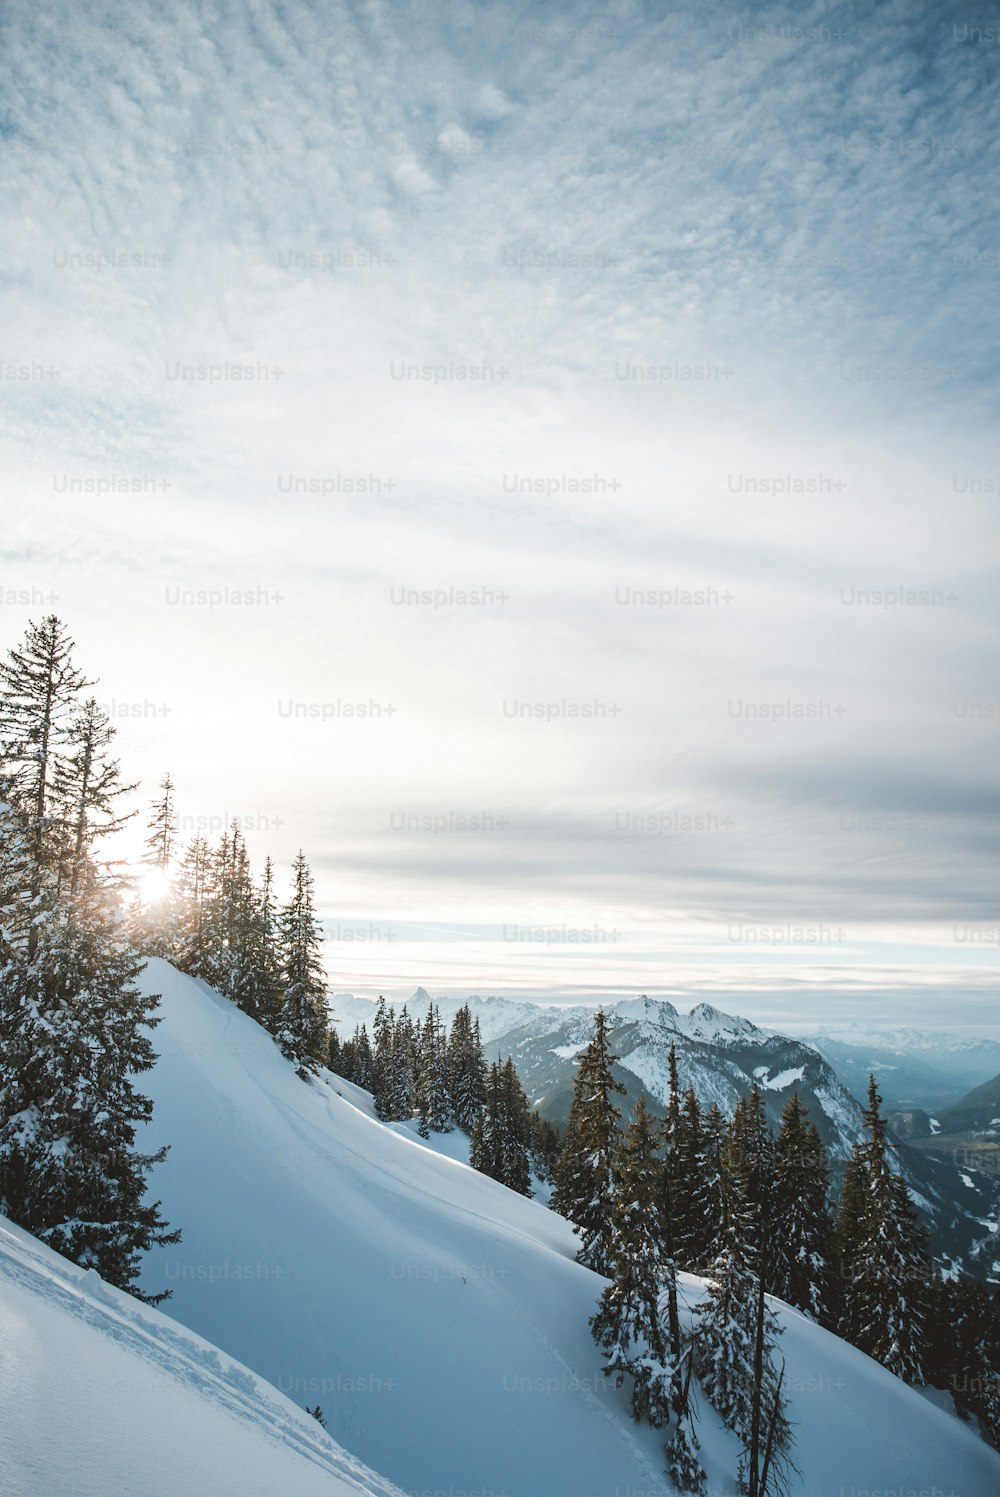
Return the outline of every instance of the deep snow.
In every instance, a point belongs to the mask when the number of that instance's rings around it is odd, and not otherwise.
[[[103,1283],[93,1271],[82,1271],[0,1216],[0,1489],[5,1497],[284,1497],[399,1497],[399,1492],[336,1446],[315,1421],[235,1361],[163,1315]]]

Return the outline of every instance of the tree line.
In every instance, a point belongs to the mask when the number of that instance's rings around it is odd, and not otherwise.
[[[413,1020],[405,1004],[399,1013],[380,996],[374,1013],[371,1038],[364,1024],[357,1026],[351,1038],[341,1041],[335,1027],[330,1031],[328,1065],[333,1072],[372,1093],[376,1115],[384,1121],[416,1120],[421,1137],[458,1128],[470,1137],[470,1165],[521,1194],[532,1195],[532,1176],[550,1179],[559,1147],[559,1132],[532,1108],[511,1059],[487,1063],[479,1023],[466,1003],[457,1012],[449,1029],[442,1021],[437,1005],[430,1001],[424,1018]]]
[[[323,932],[315,907],[314,877],[301,849],[294,860],[289,895],[280,905],[275,892],[273,863],[267,857],[260,878],[255,878],[239,821],[234,819],[213,848],[204,836],[195,836],[178,856],[174,785],[168,773],[151,808],[143,863],[163,880],[155,896],[132,904],[129,921],[137,947],[147,956],[162,956],[187,974],[204,980],[267,1029],[303,1077],[316,1072],[328,1055],[327,983],[322,958]]]

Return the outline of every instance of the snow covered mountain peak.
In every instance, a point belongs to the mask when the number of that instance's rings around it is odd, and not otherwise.
[[[748,1020],[722,1012],[704,1001],[679,1019],[678,1027],[690,1038],[710,1044],[731,1044],[736,1042],[763,1044],[767,1038],[767,1034]]]
[[[649,1022],[665,1028],[677,1029],[678,1011],[667,999],[652,998],[644,994],[635,998],[623,1000],[612,1005],[608,1011],[613,1023],[624,1022]]]

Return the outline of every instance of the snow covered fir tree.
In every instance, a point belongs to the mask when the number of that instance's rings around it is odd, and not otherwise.
[[[124,1289],[135,1286],[142,1253],[178,1239],[161,1217],[159,1204],[145,1199],[147,1177],[163,1154],[145,1155],[135,1148],[136,1128],[150,1117],[151,1104],[134,1083],[155,1061],[150,1033],[157,1021],[155,1002],[135,986],[143,962],[121,918],[120,881],[102,846],[124,823],[118,802],[130,791],[109,751],[113,732],[75,661],[73,643],[60,619],[50,616],[30,626],[23,643],[0,664],[0,746],[3,772],[0,847],[0,1210],[57,1250]]]

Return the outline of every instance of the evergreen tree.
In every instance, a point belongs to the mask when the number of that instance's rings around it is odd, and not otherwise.
[[[174,803],[174,784],[168,772],[160,783],[161,796],[151,804],[142,863],[156,879],[152,891],[143,888],[133,904],[130,917],[136,944],[146,955],[170,958],[175,951],[179,934],[178,913],[169,874],[175,849],[177,821]]]
[[[868,1133],[868,1141],[855,1146],[849,1198],[845,1204],[847,1181],[838,1220],[842,1302],[841,1334],[908,1383],[924,1382],[923,1356],[926,1339],[927,1289],[931,1273],[925,1238],[910,1200],[904,1179],[892,1169],[886,1124],[881,1114],[881,1098],[873,1075],[863,1116]]]
[[[206,838],[197,835],[186,849],[174,880],[174,897],[177,913],[175,942],[169,955],[172,962],[189,975],[210,982],[215,976],[210,937],[211,913],[215,898],[214,865]]]
[[[707,1298],[696,1309],[696,1359],[701,1385],[726,1424],[738,1434],[746,1449],[742,1470],[744,1488],[762,1497],[761,1472],[765,1464],[777,1484],[788,1461],[790,1436],[781,1389],[781,1371],[774,1362],[780,1326],[763,1293],[770,1273],[773,1148],[758,1087],[738,1103],[722,1145],[722,1250],[711,1267]]]
[[[502,1125],[500,1116],[502,1107],[500,1073],[498,1064],[494,1062],[489,1067],[486,1078],[485,1100],[475,1119],[470,1138],[470,1166],[493,1179],[502,1180],[503,1166],[500,1133]]]
[[[562,1139],[558,1128],[538,1113],[536,1109],[531,1111],[529,1121],[529,1149],[532,1169],[539,1178],[549,1183],[554,1182],[554,1177],[562,1144]]]
[[[678,1152],[681,1116],[680,1085],[676,1046],[671,1042],[668,1054],[668,1095],[666,1113],[660,1128],[662,1217],[669,1230],[672,1257],[676,1252],[676,1243],[684,1237],[685,1198],[679,1177],[681,1163]]]
[[[425,1137],[431,1132],[446,1132],[451,1130],[451,1105],[448,1087],[447,1064],[447,1039],[437,1007],[431,1002],[421,1029],[418,1048],[416,1088],[418,1113],[421,1119],[421,1131]]]
[[[380,994],[373,1022],[374,1046],[372,1061],[372,1093],[376,1116],[385,1121],[392,1117],[392,1096],[394,1012]]]
[[[750,1497],[767,1497],[768,1493],[788,1494],[790,1473],[795,1469],[790,1457],[791,1431],[787,1418],[787,1404],[783,1395],[784,1363],[776,1369],[774,1360],[775,1342],[773,1318],[766,1304],[763,1277],[758,1274],[756,1282],[756,1310],[754,1328],[754,1354],[750,1430],[741,1457],[739,1471],[740,1490]]]
[[[718,1251],[718,1235],[720,1210],[718,1161],[711,1158],[712,1142],[704,1126],[697,1097],[690,1086],[684,1095],[676,1132],[673,1160],[674,1189],[672,1207],[672,1230],[675,1258],[679,1267],[692,1271],[704,1268]]]
[[[413,1115],[416,1103],[416,1066],[417,1044],[415,1027],[405,1003],[393,1025],[388,1094],[389,1117],[394,1120],[405,1121]]]
[[[863,1167],[856,1149],[844,1167],[836,1213],[833,1240],[834,1277],[832,1294],[837,1333],[855,1345],[861,1328],[856,1313],[860,1307],[849,1287],[861,1250],[866,1201]]]
[[[769,1130],[759,1087],[755,1084],[747,1095],[739,1099],[724,1137],[721,1151],[723,1219],[726,1225],[731,1214],[739,1217],[743,1234],[742,1253],[749,1268],[754,1271],[769,1256],[768,1225],[772,1219],[772,1196],[774,1173],[774,1142]]]
[[[153,1104],[136,1089],[133,1078],[152,1067],[155,1057],[148,1032],[157,1022],[155,997],[145,997],[134,984],[143,963],[127,943],[118,897],[91,864],[82,864],[74,893],[63,897],[44,926],[32,957],[23,963],[12,957],[0,974],[0,1210],[55,1249],[122,1288],[134,1288],[142,1254],[153,1246],[179,1240],[163,1223],[158,1204],[144,1201],[148,1173],[167,1153],[141,1154],[134,1147],[137,1126],[150,1120]]]
[[[771,1410],[779,1415],[775,1436],[781,1449],[786,1449],[790,1439],[784,1423],[773,1350],[781,1330],[777,1318],[762,1296],[762,1277],[750,1267],[743,1250],[742,1215],[733,1215],[727,1225],[723,1250],[712,1267],[707,1296],[696,1308],[695,1353],[699,1377],[705,1393],[726,1424],[749,1446],[753,1432],[755,1407]]]
[[[657,1134],[641,1096],[623,1140],[618,1190],[609,1205],[612,1222],[611,1250],[615,1275],[602,1294],[599,1307],[591,1322],[592,1333],[605,1354],[604,1372],[619,1388],[626,1377],[630,1380],[633,1417],[660,1428],[673,1421],[672,1435],[666,1447],[668,1473],[680,1491],[702,1493],[706,1478],[697,1455],[698,1443],[693,1426],[690,1403],[690,1346],[683,1343],[677,1305],[675,1266],[669,1251],[669,1222],[665,1215],[661,1163],[656,1156]]]
[[[667,1224],[664,1215],[660,1165],[657,1159],[653,1122],[640,1095],[622,1143],[616,1193],[605,1203],[609,1219],[607,1249],[613,1276],[601,1296],[598,1310],[590,1322],[593,1335],[604,1354],[604,1375],[614,1377],[616,1388],[629,1378],[633,1416],[659,1427],[667,1422],[669,1407],[661,1375],[670,1355],[669,1338],[660,1315],[661,1279],[671,1264],[666,1248]]]
[[[501,1070],[501,1088],[504,1128],[502,1147],[504,1182],[510,1188],[526,1196],[531,1196],[531,1172],[530,1157],[531,1127],[530,1122],[531,1112],[530,1103],[521,1083],[512,1059],[508,1057]]]
[[[350,1062],[350,1050],[345,1054],[345,1046],[341,1043],[337,1029],[331,1025],[328,1035],[328,1053],[325,1066],[334,1074],[349,1080],[352,1068]]]
[[[127,791],[107,751],[113,734],[95,701],[77,702],[85,681],[72,662],[72,646],[58,618],[30,626],[25,645],[0,666],[0,739],[6,755],[0,825],[0,1210],[56,1249],[123,1288],[134,1288],[141,1254],[155,1244],[177,1241],[145,1194],[148,1173],[166,1151],[145,1156],[134,1149],[137,1125],[149,1121],[153,1107],[133,1083],[155,1060],[150,1037],[157,1000],[141,994],[134,984],[143,962],[130,944],[113,865],[97,860],[96,843],[123,824],[115,802]]]
[[[161,797],[152,803],[145,844],[144,864],[162,872],[169,868],[174,854],[177,828],[177,820],[174,802],[174,784],[168,772],[160,783]]]
[[[372,1075],[373,1067],[371,1046],[366,1027],[363,1023],[360,1027],[356,1027],[352,1041],[353,1049],[353,1063],[351,1079],[356,1085],[368,1091],[372,1090]]]
[[[94,698],[89,698],[73,713],[65,734],[66,750],[54,766],[52,777],[53,796],[59,807],[59,815],[63,826],[61,882],[72,893],[76,891],[85,861],[99,840],[120,830],[135,812],[119,813],[115,805],[119,798],[134,791],[137,786],[120,784],[120,763],[107,757],[107,750],[115,736],[107,715]]]
[[[243,966],[236,996],[240,1006],[274,1035],[279,1032],[282,1020],[282,980],[277,913],[272,860],[266,858],[261,884],[257,890],[250,889],[246,894]]]
[[[214,878],[208,912],[208,938],[213,987],[256,1018],[262,1017],[257,1007],[263,996],[260,991],[257,965],[260,955],[255,938],[258,925],[257,897],[253,885],[247,849],[238,821],[234,820],[229,830],[222,836],[214,857]]]
[[[33,955],[45,916],[46,904],[43,895],[55,885],[65,847],[65,836],[53,787],[59,781],[63,755],[70,736],[72,715],[82,689],[91,684],[73,663],[73,643],[60,619],[51,614],[39,624],[30,623],[21,650],[11,650],[6,660],[0,661],[0,759],[8,766],[10,794],[21,816],[27,861],[28,884],[21,901],[30,913],[27,929],[28,956]]]
[[[277,931],[281,986],[281,1008],[276,1038],[286,1056],[295,1063],[299,1074],[304,1077],[314,1073],[327,1054],[327,1015],[326,982],[322,962],[322,928],[315,913],[313,876],[301,850],[293,866],[293,884],[291,897],[278,916]]]
[[[486,1063],[479,1031],[478,1019],[474,1022],[468,1005],[464,1005],[455,1016],[448,1039],[446,1055],[447,1083],[453,1121],[458,1128],[470,1134],[485,1100]]]
[[[722,1153],[727,1123],[718,1105],[713,1102],[704,1115],[702,1139],[704,1166],[703,1185],[705,1201],[705,1243],[699,1261],[699,1267],[703,1268],[715,1261],[723,1247],[724,1219]]]
[[[487,1072],[486,1100],[473,1126],[470,1150],[470,1163],[478,1170],[521,1194],[531,1195],[529,1144],[530,1135],[529,1104],[512,1062],[509,1057],[504,1065],[494,1062]]]
[[[573,1223],[582,1240],[577,1259],[597,1272],[607,1275],[613,1270],[612,1233],[607,1206],[617,1187],[620,1110],[614,1105],[614,1096],[626,1091],[612,1074],[612,1065],[618,1058],[612,1051],[605,1014],[600,1008],[595,1015],[593,1036],[585,1048],[579,1061],[564,1142],[557,1170],[552,1206]]]
[[[32,869],[29,847],[30,836],[26,817],[16,804],[16,784],[0,763],[0,961],[4,966],[16,956],[26,957],[32,912],[30,896]]]
[[[825,1148],[798,1095],[794,1090],[782,1113],[781,1125],[774,1153],[774,1223],[770,1277],[771,1290],[777,1297],[800,1309],[822,1324],[829,1321],[831,1309],[830,1253],[833,1236],[833,1220],[828,1202],[829,1172]]]

